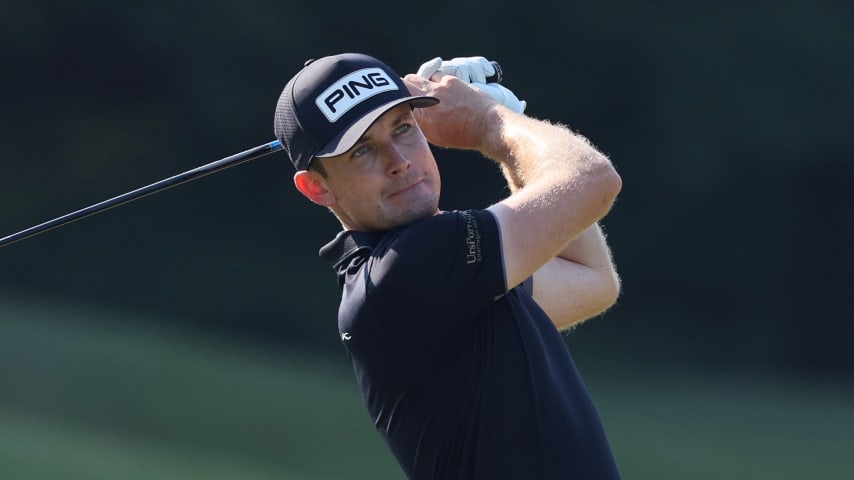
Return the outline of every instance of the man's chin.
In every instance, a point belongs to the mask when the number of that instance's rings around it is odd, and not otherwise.
[[[405,226],[414,222],[437,215],[439,213],[438,206],[434,205],[430,205],[422,208],[415,208],[400,212],[390,221],[388,230]]]

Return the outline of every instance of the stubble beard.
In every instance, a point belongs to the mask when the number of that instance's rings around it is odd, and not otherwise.
[[[387,212],[385,223],[383,230],[389,230],[407,225],[416,221],[433,216],[438,213],[438,195],[436,198],[428,199],[413,203],[391,212]]]

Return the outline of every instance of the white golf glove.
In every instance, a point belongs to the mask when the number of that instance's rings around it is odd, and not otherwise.
[[[486,83],[486,78],[496,73],[493,65],[485,58],[481,56],[474,57],[458,57],[451,60],[444,60],[439,56],[422,64],[417,71],[417,75],[427,79],[432,75],[439,71],[456,77],[491,96],[497,101],[517,113],[523,113],[526,107],[526,102],[521,100],[509,89],[498,83]]]
[[[416,75],[424,78],[428,78],[434,73],[438,71],[457,77],[467,83],[478,83],[485,84],[487,77],[495,74],[495,70],[492,64],[484,57],[479,56],[477,57],[460,57],[449,60],[444,60],[439,56],[421,65]]]

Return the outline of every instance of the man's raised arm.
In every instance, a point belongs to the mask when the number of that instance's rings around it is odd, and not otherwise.
[[[550,299],[561,297],[556,292],[563,288],[578,288],[575,304],[602,303],[589,295],[600,296],[602,281],[581,258],[563,259],[560,255],[579,251],[569,244],[575,240],[584,241],[596,236],[599,230],[580,236],[609,212],[623,183],[609,160],[581,136],[573,133],[566,127],[513,112],[456,78],[439,72],[428,80],[412,75],[406,77],[407,82],[422,92],[440,97],[441,103],[435,107],[418,112],[419,124],[430,142],[442,146],[477,150],[500,164],[513,194],[488,209],[497,217],[501,232],[507,288],[513,288],[545,266],[546,270],[534,278],[535,299],[544,301],[544,307],[559,327],[577,321],[571,317],[589,313],[598,308],[579,308],[577,313],[562,311],[566,306],[555,305],[552,309]],[[550,281],[574,277],[578,278],[567,284],[549,286]],[[569,272],[559,264],[546,265],[554,259],[571,263]],[[590,263],[597,263],[602,257],[602,248],[594,248],[595,256]],[[538,287],[538,277],[548,282]],[[555,316],[570,318],[558,321]],[[538,288],[544,295],[537,296]],[[587,288],[593,282],[596,288]]]

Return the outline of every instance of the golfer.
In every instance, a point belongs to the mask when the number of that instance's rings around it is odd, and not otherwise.
[[[353,364],[358,384],[371,419],[409,479],[584,479],[615,479],[620,477],[596,410],[575,367],[561,332],[609,308],[619,295],[619,284],[608,246],[597,222],[608,213],[622,185],[610,161],[584,138],[559,125],[523,115],[525,105],[511,91],[496,84],[481,85],[491,66],[480,57],[434,62],[403,78],[376,58],[359,54],[340,54],[311,61],[287,83],[275,109],[275,132],[296,168],[295,186],[307,199],[332,211],[344,230],[319,253],[335,268],[342,295],[338,318],[339,336]],[[485,210],[439,211],[440,173],[429,145],[477,151],[498,163],[511,194]],[[470,188],[478,188],[479,180],[472,178]]]

